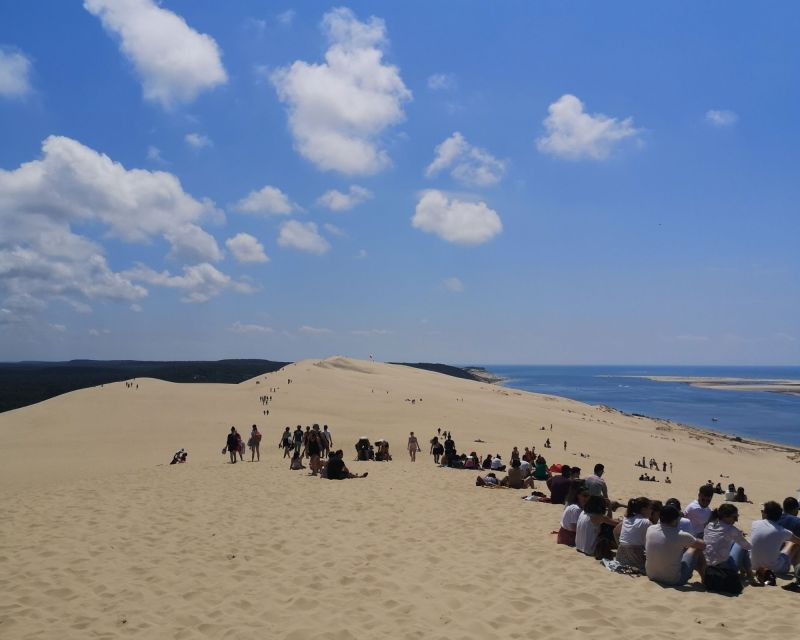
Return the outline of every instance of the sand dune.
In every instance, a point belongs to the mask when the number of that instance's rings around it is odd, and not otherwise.
[[[701,482],[728,474],[756,503],[793,494],[798,482],[798,454],[789,448],[745,443],[659,421],[631,417],[565,399],[531,394],[409,368],[340,358],[303,362],[238,385],[177,385],[143,378],[137,391],[120,383],[76,392],[0,415],[0,497],[5,508],[0,527],[0,632],[2,638],[269,638],[303,639],[524,637],[563,633],[592,638],[620,632],[658,638],[742,638],[758,634],[793,634],[798,597],[782,590],[748,588],[740,598],[726,598],[694,588],[665,590],[646,579],[612,575],[599,564],[553,542],[560,513],[556,506],[521,501],[522,492],[477,490],[473,472],[438,469],[424,451],[413,465],[403,451],[409,430],[426,442],[439,426],[452,430],[459,450],[509,454],[512,445],[541,447],[548,436],[554,444],[547,461],[579,464],[587,474],[594,462],[605,462],[612,497],[623,499],[640,494],[689,502]],[[371,472],[366,480],[330,482],[288,470],[276,445],[284,425],[327,423],[349,459],[358,435],[388,438],[396,460],[391,463],[349,463],[354,470]],[[220,452],[231,424],[245,432],[255,422],[264,434],[262,463],[229,465]],[[674,462],[673,484],[637,482],[641,470],[632,463],[643,456]],[[179,446],[190,450],[189,465],[165,465]],[[257,397],[278,386],[267,418]],[[758,504],[741,506],[744,528],[758,515]]]

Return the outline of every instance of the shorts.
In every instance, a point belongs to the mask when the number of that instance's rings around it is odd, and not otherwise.
[[[789,573],[791,565],[789,556],[785,553],[781,552],[776,560],[770,568],[774,573],[778,574],[782,574]]]
[[[674,586],[680,586],[686,584],[692,576],[697,560],[697,555],[688,551],[686,551],[683,555],[681,562],[681,569],[679,582]]]

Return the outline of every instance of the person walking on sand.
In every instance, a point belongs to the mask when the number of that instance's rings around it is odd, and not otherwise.
[[[255,424],[252,427],[250,438],[251,458],[251,463],[257,457],[260,462],[260,443],[262,435],[258,430]]]
[[[332,435],[328,428],[327,424],[323,426],[323,433],[322,431],[323,439],[323,456],[327,458],[330,454],[331,449],[333,444],[332,439]]]
[[[300,454],[303,438],[303,433],[301,425],[298,425],[293,433],[294,448],[296,453]]]
[[[292,435],[289,426],[286,426],[279,443],[279,447],[284,449],[284,457],[290,457],[293,446],[292,439]]]
[[[408,449],[410,457],[412,462],[415,462],[417,452],[421,451],[418,441],[413,431],[410,434],[408,441]]]
[[[226,443],[226,449],[230,456],[230,463],[234,464],[237,462],[236,458],[236,454],[239,449],[239,437],[236,431],[235,427],[232,426],[227,436]]]

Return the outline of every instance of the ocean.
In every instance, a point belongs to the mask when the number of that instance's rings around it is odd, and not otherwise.
[[[678,376],[774,379],[800,379],[800,367],[710,367],[688,366],[563,366],[483,365],[486,370],[506,378],[502,385],[523,390],[566,397],[593,405],[604,404],[622,411],[671,420],[735,435],[800,447],[800,396],[778,393],[701,389],[683,383],[659,382],[628,376]]]

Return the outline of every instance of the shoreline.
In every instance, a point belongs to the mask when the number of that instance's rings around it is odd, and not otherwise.
[[[800,395],[800,380],[786,379],[745,378],[723,377],[664,376],[619,376],[651,380],[657,382],[670,382],[684,384],[698,388],[729,391],[780,393],[791,395]]]

